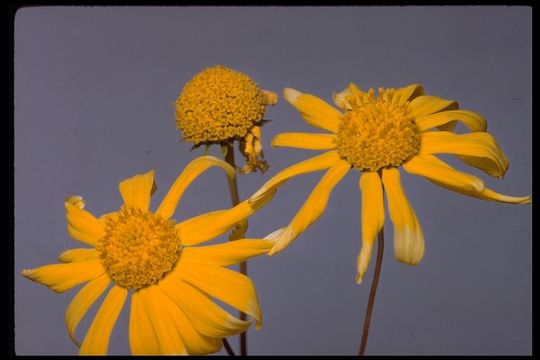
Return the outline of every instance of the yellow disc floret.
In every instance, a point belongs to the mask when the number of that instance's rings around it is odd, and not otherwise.
[[[177,126],[183,133],[184,140],[196,144],[222,142],[237,139],[242,139],[252,127],[262,121],[267,106],[277,101],[275,94],[261,90],[253,80],[247,75],[220,65],[203,70],[192,78],[185,86],[176,102],[176,118]]]
[[[120,212],[107,217],[105,235],[99,241],[96,248],[100,254],[101,261],[109,276],[121,286],[128,288],[138,289],[155,284],[174,268],[179,258],[181,248],[179,239],[173,221],[164,219],[151,213],[124,207]]]
[[[420,147],[420,133],[410,112],[410,105],[406,103],[402,105],[393,100],[394,89],[380,89],[376,98],[373,89],[361,96],[352,95],[347,99],[350,109],[345,112],[338,128],[336,140],[338,153],[352,165],[357,168],[364,171],[376,171],[384,167],[397,167],[417,153]]]

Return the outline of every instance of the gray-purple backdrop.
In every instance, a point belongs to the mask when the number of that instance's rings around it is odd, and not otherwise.
[[[489,187],[509,195],[530,195],[532,190],[532,63],[531,8],[524,7],[133,7],[44,7],[20,9],[15,18],[15,291],[16,353],[21,354],[75,354],[78,350],[70,341],[64,326],[64,310],[76,291],[60,295],[19,276],[23,268],[53,263],[60,252],[78,245],[66,233],[63,198],[76,193],[85,197],[88,209],[97,215],[117,209],[121,202],[117,189],[119,180],[155,168],[158,191],[152,199],[154,209],[182,168],[202,151],[191,152],[175,127],[173,104],[184,84],[202,68],[220,63],[251,75],[261,87],[280,93],[280,102],[266,113],[271,122],[263,128],[264,153],[272,166],[268,173],[239,177],[241,197],[246,198],[276,171],[315,154],[309,151],[268,147],[271,138],[279,132],[313,131],[281,96],[283,87],[293,87],[331,101],[331,95],[353,81],[364,89],[371,87],[398,87],[419,81],[428,93],[459,101],[461,107],[481,113],[512,164],[503,181],[481,175]],[[367,354],[530,354],[532,350],[531,206],[519,206],[480,201],[441,189],[421,178],[403,174],[404,187],[424,228],[427,250],[422,264],[414,268],[394,261],[391,227],[387,221],[387,247],[367,350]],[[265,319],[262,331],[249,330],[250,354],[354,354],[357,350],[370,283],[354,284],[356,259],[360,244],[360,197],[357,186],[358,174],[352,171],[332,193],[325,215],[286,251],[273,258],[261,257],[250,262],[249,272],[257,287]],[[295,178],[280,190],[274,201],[252,218],[248,235],[259,238],[288,223],[323,173],[315,173]],[[203,174],[188,190],[175,216],[180,219],[230,205],[226,183],[219,169]],[[109,348],[111,355],[128,353],[128,307],[124,308],[114,331]],[[79,335],[89,326],[92,315],[81,323]],[[371,279],[373,263],[365,279]]]

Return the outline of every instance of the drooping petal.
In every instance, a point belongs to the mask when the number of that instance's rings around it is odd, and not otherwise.
[[[293,165],[281,171],[269,180],[256,192],[251,196],[250,201],[256,201],[268,192],[283,185],[292,177],[302,174],[327,169],[341,162],[341,159],[336,150],[332,150]]]
[[[169,298],[165,294],[161,294],[160,302],[169,312],[171,319],[184,343],[188,354],[193,355],[198,355],[211,354],[219,351],[222,346],[222,339],[210,338],[205,336],[198,332],[192,323],[181,309]]]
[[[484,183],[480,178],[454,169],[433,155],[417,155],[403,165],[404,169],[409,173],[426,177],[427,179],[436,181],[440,183],[445,184],[453,188],[461,189],[464,191],[472,191],[481,192],[484,188]]]
[[[412,84],[403,88],[397,89],[396,94],[393,96],[396,100],[398,105],[404,105],[407,101],[411,101],[416,98],[425,94],[423,86],[419,84]]]
[[[336,148],[335,138],[335,134],[323,134],[301,133],[280,133],[272,139],[271,145],[275,147],[288,147],[312,150],[330,150]]]
[[[170,218],[173,214],[184,192],[187,188],[198,176],[211,167],[216,166],[224,170],[229,179],[233,179],[235,176],[235,169],[224,161],[212,156],[201,156],[189,163],[178,177],[162,201],[156,213],[166,219]]]
[[[155,174],[154,169],[144,174],[138,174],[130,178],[124,180],[119,183],[119,190],[125,205],[131,207],[144,211],[148,211],[150,204],[150,199],[152,190],[155,186],[154,178]]]
[[[98,311],[85,337],[80,349],[80,355],[103,355],[107,354],[108,346],[111,333],[118,317],[125,302],[128,293],[127,289],[119,286],[114,286],[107,295]]]
[[[303,232],[321,216],[325,209],[331,192],[340,180],[347,174],[351,167],[349,163],[343,160],[339,160],[335,165],[330,168],[317,185],[289,225],[274,234],[265,238],[275,242],[275,244],[268,254],[273,255],[281,251],[288,246]]]
[[[445,111],[433,114],[418,118],[415,121],[420,131],[426,131],[433,128],[445,125],[453,121],[458,121],[464,124],[472,132],[484,132],[487,128],[487,123],[484,118],[475,112],[464,110],[453,110],[451,111]]]
[[[240,320],[221,308],[211,300],[208,296],[192,285],[174,277],[170,277],[163,280],[160,284],[160,289],[178,305],[190,320],[198,331],[202,334],[209,337],[222,338],[236,335],[243,332],[248,329],[252,322]]]
[[[291,88],[285,88],[283,94],[284,98],[299,111],[306,122],[312,126],[326,130],[335,133],[337,132],[339,122],[341,121],[342,114],[336,109],[323,100],[311,94],[306,94]]]
[[[68,233],[76,240],[94,246],[99,238],[101,238],[104,234],[104,224],[96,219],[92,214],[80,207],[72,204],[68,201],[64,202],[66,212],[67,226]]]
[[[474,193],[470,194],[469,193],[465,194],[468,195],[479,198],[485,200],[495,201],[504,203],[515,204],[530,204],[532,200],[531,196],[527,196],[517,197],[505,195],[496,192],[488,188],[484,188],[482,192],[478,194]]]
[[[207,294],[239,310],[252,317],[256,320],[256,328],[259,329],[262,325],[262,315],[258,299],[254,285],[249,278],[242,274],[226,268],[209,266],[190,263],[189,266],[177,266],[178,270],[174,275],[205,292]]]
[[[179,236],[183,245],[188,246],[196,245],[215,238],[225,233],[252,214],[257,211],[271,200],[277,191],[276,189],[271,189],[261,196],[252,200],[250,199],[243,201],[231,209],[214,211],[191,218],[176,225]]]
[[[188,354],[184,343],[178,332],[174,323],[166,306],[162,301],[164,295],[159,290],[155,285],[139,290],[140,295],[140,299],[151,323],[160,347],[160,354],[168,355],[179,354]]]
[[[413,99],[410,104],[412,109],[411,110],[411,115],[417,119],[422,117],[443,111],[454,110],[458,110],[458,104],[456,101],[443,99],[439,97],[435,96],[426,95],[422,95]]]
[[[415,157],[415,163],[411,164],[412,160],[405,164],[404,167],[408,172],[424,176],[428,180],[439,186],[443,187],[449,190],[484,200],[515,204],[527,204],[531,202],[531,196],[520,197],[516,197],[499,194],[490,189],[485,187],[481,179],[476,178],[472,175],[461,172],[453,168],[449,165],[433,156],[427,155],[424,155]],[[479,182],[482,182],[481,187]]]
[[[144,307],[140,298],[140,291],[134,291],[131,298],[131,304],[129,326],[129,341],[131,353],[133,355],[160,355],[160,350],[159,343],[155,332],[149,317]]]
[[[273,242],[268,240],[252,239],[241,239],[225,243],[198,247],[187,247],[182,250],[180,261],[185,262],[204,264],[216,266],[227,266],[240,263],[252,257],[266,253],[273,246]]]
[[[58,293],[64,292],[82,283],[95,279],[105,272],[105,270],[98,259],[87,261],[72,263],[46,265],[35,269],[26,269],[22,271],[22,275],[33,281],[37,282],[46,286]]]
[[[382,176],[383,184],[386,191],[389,207],[390,216],[394,226],[394,250],[396,259],[401,262],[411,265],[417,265],[422,259],[425,251],[424,236],[416,215],[403,190],[401,185],[399,169],[394,168],[383,169]]]
[[[459,158],[466,163],[479,169],[492,176],[501,177],[506,173],[509,163],[506,157],[494,139],[490,134],[483,132],[479,132],[464,134],[457,134],[450,132],[439,131],[435,132],[426,132],[421,134],[421,145],[420,154],[425,154],[429,155],[443,153],[458,155]]]
[[[370,261],[375,239],[383,227],[384,223],[384,206],[383,191],[380,176],[375,172],[364,172],[360,178],[359,185],[362,196],[362,213],[361,217],[362,223],[362,248],[357,261],[357,269],[358,271],[356,279],[357,284],[361,282],[366,272]]]
[[[99,254],[95,248],[90,249],[84,248],[78,248],[76,249],[70,249],[65,251],[59,255],[58,260],[65,263],[78,262],[96,259],[99,257]]]
[[[102,275],[86,284],[77,294],[73,299],[67,308],[65,314],[65,321],[69,336],[76,345],[80,347],[80,342],[76,339],[75,334],[77,327],[80,321],[84,316],[88,310],[104,292],[110,283],[112,281],[107,274],[102,274]]]

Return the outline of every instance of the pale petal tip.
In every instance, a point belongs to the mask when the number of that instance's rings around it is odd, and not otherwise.
[[[292,88],[285,88],[283,91],[283,97],[290,103],[294,105],[302,94],[301,92]]]
[[[283,238],[282,236],[287,227],[283,227],[267,235],[264,239],[270,241],[274,244],[272,248],[267,252],[267,255],[271,257],[272,256],[280,252],[285,248],[284,244],[282,240]]]
[[[34,270],[26,268],[21,271],[21,275],[27,277],[31,276],[33,271]]]
[[[363,278],[364,277],[359,274],[357,274],[356,277],[356,284],[360,285],[362,282]]]
[[[269,105],[274,105],[277,103],[278,99],[278,95],[275,93],[271,91],[267,90],[262,90],[262,92],[265,96],[266,104]]]
[[[76,195],[72,196],[65,197],[64,204],[67,208],[68,205],[74,206],[80,209],[84,209],[85,205],[85,201],[84,201],[83,197]]]

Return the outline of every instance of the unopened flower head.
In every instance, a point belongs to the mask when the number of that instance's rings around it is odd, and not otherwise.
[[[240,149],[245,156],[247,162],[243,172],[249,172],[258,170],[265,171],[268,167],[263,158],[260,128],[263,124],[266,107],[277,103],[277,94],[260,89],[256,83],[247,75],[221,65],[217,65],[206,69],[195,75],[184,87],[176,102],[176,118],[177,128],[182,131],[184,141],[191,142],[196,146],[227,143],[231,144],[237,139],[240,143]]]

